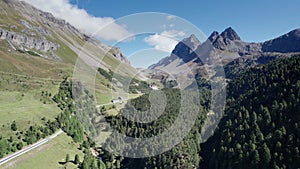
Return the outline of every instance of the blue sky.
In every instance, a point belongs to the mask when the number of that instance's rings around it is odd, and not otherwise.
[[[121,17],[136,13],[145,12],[158,12],[171,14],[185,19],[203,31],[204,35],[209,36],[210,33],[215,30],[221,32],[229,26],[235,29],[242,39],[249,42],[259,42],[271,39],[278,36],[300,27],[300,14],[299,10],[300,4],[300,0],[254,0],[250,1],[234,0],[208,0],[204,1],[194,0],[185,1],[171,0],[125,0],[72,0],[71,3],[86,11],[90,14],[97,17],[111,17],[117,20]],[[155,47],[148,44],[144,39],[152,34],[146,34],[135,37],[135,39],[128,42],[115,44],[116,45],[121,47],[124,53],[128,56],[134,66],[139,66],[144,67],[149,65],[167,55],[167,52],[162,52],[151,58],[149,52],[143,56],[144,59],[139,58],[137,51],[142,50],[148,50],[149,47]],[[106,43],[113,44],[117,41],[109,40],[101,40]],[[190,35],[186,31],[184,36],[176,36],[176,38],[183,38]],[[170,28],[166,28],[158,31],[160,33],[165,30],[169,31],[173,29]],[[126,23],[121,23],[130,30]],[[179,32],[184,30],[175,29]],[[134,53],[134,57],[130,57]]]

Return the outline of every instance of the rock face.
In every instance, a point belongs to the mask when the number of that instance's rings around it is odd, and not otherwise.
[[[296,29],[284,35],[272,40],[264,42],[262,45],[262,51],[265,52],[279,52],[283,53],[294,52],[300,52],[300,29]]]
[[[221,37],[223,37],[223,39],[227,40],[227,39],[232,41],[237,40],[241,40],[241,39],[235,31],[230,27],[225,30],[225,31],[221,33]]]
[[[175,58],[176,57],[180,58],[185,62],[187,62],[195,58],[196,57],[196,53],[194,53],[194,52],[201,43],[200,42],[196,37],[195,35],[191,35],[190,37],[184,39],[176,45],[175,49],[172,52],[172,56],[173,54]]]
[[[112,54],[114,57],[127,64],[130,64],[130,62],[126,56],[122,53],[121,48],[117,47],[115,47],[111,49]]]
[[[241,40],[241,39],[235,31],[230,27],[223,32],[219,35],[219,33],[218,32],[214,32],[210,35],[208,39],[215,48],[221,50],[225,51],[226,50],[230,52],[236,52],[240,55],[242,56],[250,54],[257,53],[261,52],[261,44],[259,43],[248,43]]]
[[[195,51],[201,43],[200,42],[195,35],[192,34],[190,37],[184,39],[176,45],[174,50],[172,51],[171,55],[161,60],[156,64],[151,65],[151,66],[148,68],[153,69],[157,67],[165,66],[171,63],[178,58],[183,60],[184,62],[188,62],[197,57],[197,55],[195,52]]]
[[[44,52],[56,50],[61,46],[58,44],[56,44],[46,40],[47,39],[43,39],[35,37],[31,37],[24,34],[20,34],[15,32],[8,31],[3,29],[0,29],[0,39],[4,39],[9,41],[15,45],[22,47],[26,47],[26,48],[39,50]]]
[[[30,30],[32,30],[36,32],[38,32],[39,35],[43,35],[52,36],[52,35],[51,31],[45,29],[40,26],[34,26],[29,23],[26,21],[22,19],[21,18],[20,23]],[[28,33],[28,30],[24,29],[23,28],[22,32],[26,32],[27,31]],[[35,36],[35,33],[32,32],[31,34],[34,36]]]
[[[211,34],[208,39],[213,45],[214,46],[218,49],[222,50],[226,50],[228,46],[233,44],[233,41],[239,41],[241,40],[237,33],[230,27],[225,30],[225,31],[220,34],[217,32],[216,31]]]

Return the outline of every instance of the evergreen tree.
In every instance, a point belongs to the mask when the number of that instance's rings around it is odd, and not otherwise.
[[[75,165],[76,164],[80,164],[80,161],[79,156],[80,155],[76,154],[74,160]]]
[[[65,163],[66,161],[66,163],[70,161],[70,157],[68,153],[66,156]]]

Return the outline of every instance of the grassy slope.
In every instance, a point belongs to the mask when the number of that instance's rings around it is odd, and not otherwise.
[[[43,124],[42,118],[44,117],[48,120],[53,120],[60,112],[59,108],[53,103],[49,104],[49,103],[44,104],[42,100],[41,102],[38,96],[39,96],[40,92],[36,91],[32,91],[28,93],[24,93],[12,91],[0,91],[0,103],[1,101],[0,110],[0,114],[1,116],[0,121],[1,127],[0,125],[1,134],[5,136],[12,134],[9,128],[9,124],[13,122],[11,121],[16,121],[17,126],[21,129],[25,129],[29,128],[29,126],[37,124],[38,126]],[[21,95],[24,94],[24,96]]]
[[[83,153],[77,149],[75,148],[80,147],[71,140],[73,139],[64,133],[42,146],[29,152],[22,156],[21,156],[10,162],[9,162],[2,167],[5,169],[33,169],[37,168],[48,169],[65,168],[63,167],[66,166],[66,168],[70,169],[77,168],[74,164],[70,162],[65,165],[63,165],[59,164],[59,162],[64,162],[66,157],[66,153],[70,155],[70,160],[74,160],[75,155],[78,154],[80,157],[80,161],[84,160],[83,159]]]
[[[21,53],[15,51],[7,52],[8,44],[6,41],[0,40],[0,71],[18,74],[31,76],[44,78],[57,79],[61,79],[63,75],[64,76],[68,74],[72,71],[72,66],[68,64],[60,63],[56,62],[46,59]]]

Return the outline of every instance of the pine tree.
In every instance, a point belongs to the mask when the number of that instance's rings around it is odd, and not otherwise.
[[[66,156],[65,163],[66,161],[66,163],[70,161],[70,157],[68,153]]]
[[[261,155],[262,157],[262,161],[264,168],[265,168],[267,169],[271,160],[271,154],[269,149],[266,143],[264,143],[262,147],[262,151]]]
[[[17,126],[15,121],[13,121],[11,125],[11,130],[16,131],[17,131]]]
[[[76,154],[74,160],[74,162],[76,165],[81,163],[80,162],[79,156],[80,155]]]

